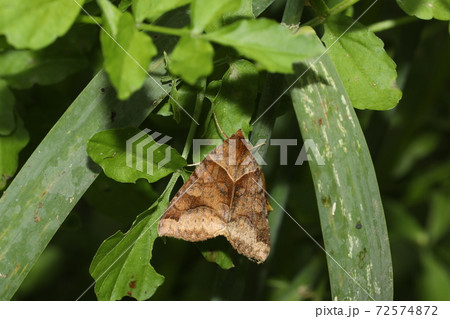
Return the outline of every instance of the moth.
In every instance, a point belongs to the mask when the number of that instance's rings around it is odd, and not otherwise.
[[[174,197],[158,223],[158,236],[167,236],[194,242],[202,241],[219,236],[224,236],[239,253],[258,263],[264,262],[268,257],[270,250],[270,235],[268,217],[268,211],[272,210],[265,192],[264,177],[260,168],[250,151],[251,147],[244,137],[243,132],[239,130],[219,146],[206,156]]]

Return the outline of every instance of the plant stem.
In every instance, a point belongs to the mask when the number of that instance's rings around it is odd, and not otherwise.
[[[283,15],[282,22],[288,25],[294,25],[300,22],[300,19],[302,15],[305,2],[305,0],[287,0]]]
[[[203,102],[205,95],[204,93],[206,88],[206,82],[204,78],[201,83],[201,91],[197,94],[193,117],[196,120],[191,122],[186,142],[182,153],[182,157],[186,160],[190,151],[192,143],[193,138],[195,134],[197,127],[196,121],[198,122],[200,117],[202,108]]]
[[[353,5],[360,0],[346,0],[342,1],[335,6],[330,9],[329,11],[330,15],[333,15],[341,12],[346,10],[348,8]]]
[[[77,23],[92,24],[102,24],[102,18],[100,17],[91,16],[83,15],[79,15],[76,20]]]
[[[417,21],[419,21],[420,20],[413,16],[407,16],[396,19],[391,19],[378,22],[373,24],[368,27],[369,30],[376,33],[377,32],[385,31],[405,24]]]
[[[180,37],[184,35],[189,35],[191,31],[189,29],[183,28],[172,28],[154,25],[141,23],[137,25],[138,29],[142,30],[147,31],[166,34],[171,35],[180,36]]]
[[[337,14],[345,10],[360,0],[344,0],[333,7],[325,11],[324,11],[322,7],[320,7],[319,14],[318,16],[312,19],[306,23],[304,24],[309,26],[314,27],[322,23],[326,20],[328,16]]]

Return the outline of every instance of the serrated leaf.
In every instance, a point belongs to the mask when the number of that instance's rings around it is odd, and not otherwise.
[[[215,263],[225,270],[228,270],[234,267],[235,267],[231,258],[224,252],[220,250],[213,250],[215,251],[205,250],[207,251],[202,251],[202,254],[205,259],[209,262]]]
[[[111,34],[107,34],[103,31],[100,37],[104,59],[104,66],[109,76],[112,83],[117,91],[118,97],[123,100],[128,98],[133,93],[142,87],[144,81],[147,76],[146,72],[152,59],[156,54],[157,50],[150,37],[146,34],[141,32],[136,28],[133,17],[129,12],[123,13],[118,21],[117,33],[112,40]]]
[[[0,0],[0,33],[5,34],[9,43],[18,48],[24,48],[39,49],[48,45],[67,32],[75,20],[81,10],[80,6],[84,5],[84,0],[78,0],[78,5],[75,1],[59,0],[22,0],[18,1]]]
[[[253,20],[241,20],[204,36],[209,40],[224,45],[234,47],[238,52],[247,57],[253,59],[261,65],[261,67],[271,72],[292,73],[293,71],[292,64],[313,56],[320,54],[323,50],[322,45],[316,40],[316,36],[312,28],[303,28],[301,31],[294,35],[285,27],[272,20],[262,19]]]
[[[224,14],[231,11],[239,8],[241,4],[241,0],[193,0],[191,6],[191,18],[192,22],[193,32],[197,33],[201,33],[208,25],[218,19]]]
[[[235,133],[238,129],[242,129],[244,135],[248,136],[250,129],[250,121],[254,110],[258,87],[258,72],[255,66],[250,62],[246,60],[237,60],[230,64],[229,68],[222,78],[220,90],[213,101],[211,111],[215,112],[221,129],[229,136]],[[210,121],[204,137],[214,139],[220,142],[223,137],[219,133],[215,122],[210,113]],[[215,146],[206,146],[201,148],[201,154],[199,158],[194,159],[195,162],[200,161],[205,154],[209,153]]]
[[[209,75],[213,69],[213,62],[214,50],[211,44],[207,41],[200,38],[187,36],[180,37],[180,39],[170,57],[169,69],[174,74],[181,76],[181,78],[191,85],[195,84],[199,78]]]
[[[10,136],[0,136],[0,190],[4,188],[8,179],[12,177],[17,170],[19,157],[19,153],[27,144],[29,140],[29,136],[20,117],[17,117],[17,125],[15,129]]]
[[[0,136],[4,135],[8,135],[15,129],[16,125],[14,113],[14,106],[15,100],[14,96],[8,87],[8,83],[0,78]]]
[[[169,11],[190,3],[193,0],[165,0],[163,1],[159,0],[133,0],[132,4],[133,6],[133,12],[135,16],[137,22],[141,22],[145,19],[152,21],[156,19],[165,13]]]
[[[440,20],[450,20],[450,2],[447,0],[396,0],[398,5],[405,11],[408,15],[415,16],[421,19],[428,20],[434,18]]]
[[[337,15],[326,20],[325,27],[325,32],[322,39],[329,48],[328,54],[332,60],[339,74],[352,103],[353,107],[360,109],[385,110],[390,109],[396,106],[402,95],[395,82],[397,77],[396,69],[396,65],[383,48],[384,44],[377,36],[360,23],[356,23],[349,32],[344,33],[353,22],[352,18],[342,15]]]
[[[289,83],[301,76],[290,93],[303,139],[311,142],[308,156],[310,156],[309,165],[314,184],[322,231],[327,256],[331,290],[333,300],[392,300],[393,281],[392,266],[388,236],[384,213],[373,165],[367,145],[357,117],[353,109],[337,72],[328,56],[324,56],[312,66],[312,61],[299,65],[295,76],[290,77]]]
[[[166,144],[159,144],[150,136],[138,129],[134,128],[125,128],[103,131],[96,134],[89,140],[87,150],[88,155],[98,164],[102,167],[107,176],[119,182],[126,183],[134,183],[141,178],[146,179],[150,184],[164,177],[177,170],[181,169],[187,164],[185,160],[177,151]],[[127,152],[129,157],[127,160]]]
[[[119,231],[102,243],[97,252],[90,266],[90,273],[96,282],[95,289],[98,300],[118,300],[125,296],[129,296],[141,300],[149,299],[164,281],[164,277],[156,272],[149,262],[152,257],[152,251],[154,240],[158,237],[157,228],[157,222],[167,207],[169,202],[170,190],[164,194],[146,211],[138,216],[129,231],[125,234]]]

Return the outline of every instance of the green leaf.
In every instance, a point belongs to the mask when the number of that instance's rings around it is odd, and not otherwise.
[[[450,298],[450,291],[448,288],[450,285],[450,274],[448,270],[448,266],[444,264],[429,252],[422,254],[421,259],[423,267],[423,271],[420,276],[417,287],[421,300],[434,301],[448,301]]]
[[[124,234],[120,230],[102,243],[93,260],[90,267],[90,273],[96,282],[95,289],[96,294],[99,300],[118,300],[125,296],[133,297],[139,300],[144,300],[150,298],[156,290],[164,281],[164,277],[157,273],[153,267],[149,263],[152,257],[152,252],[154,240],[158,237],[157,229],[158,221],[169,203],[169,199],[170,191],[166,191],[148,210],[139,215],[128,232]]]
[[[258,16],[270,6],[275,0],[253,0],[252,2],[253,12],[255,16]]]
[[[272,20],[264,19],[259,19],[255,20],[241,20],[204,36],[209,40],[224,45],[233,47],[241,54],[256,61],[265,69],[271,72],[293,73],[292,64],[319,54],[323,51],[323,47],[316,41],[316,37],[313,29],[305,27],[301,29],[298,33],[294,35],[285,27]]]
[[[47,85],[59,82],[69,75],[74,73],[87,66],[87,60],[79,56],[62,55],[61,53],[51,52],[46,49],[39,51],[27,51],[29,50],[19,51],[11,50],[0,54],[0,76],[7,80],[12,87],[22,89],[29,88],[36,84]]]
[[[8,135],[14,130],[16,126],[14,112],[14,106],[15,100],[14,96],[8,87],[8,83],[0,78],[0,136],[4,135]]]
[[[372,161],[362,130],[340,79],[330,59],[325,55],[307,70],[311,62],[298,66],[295,77],[290,77],[290,83],[304,73],[298,80],[291,92],[294,108],[305,146],[311,172],[313,178],[327,258],[332,296],[332,300],[392,300],[393,278],[389,242],[382,204]],[[297,161],[299,165],[306,158],[302,157]],[[309,151],[306,147],[309,140]]]
[[[255,108],[255,103],[258,87],[258,71],[252,63],[246,60],[237,60],[230,64],[229,68],[223,77],[221,86],[219,92],[213,101],[211,111],[215,111],[220,127],[229,137],[239,129],[241,129],[247,137],[250,130],[250,121]],[[220,141],[222,137],[219,133],[215,121],[211,118],[204,137],[209,138],[216,139]],[[215,146],[210,146],[201,148],[201,154],[199,158],[195,158],[194,162],[200,161],[203,157],[202,155],[209,153]]]
[[[213,62],[214,50],[211,44],[207,41],[200,38],[187,36],[183,36],[177,44],[170,57],[169,69],[174,74],[179,75],[188,83],[192,85],[196,83],[199,78],[209,75],[213,69]]]
[[[106,216],[115,220],[121,225],[131,225],[137,214],[147,210],[154,201],[161,195],[151,188],[153,186],[143,179],[138,180],[135,184],[121,183],[115,181],[109,178],[104,174],[100,174],[95,181],[89,188],[83,196],[83,199],[94,209],[96,213]]]
[[[111,36],[116,37],[118,32],[119,24],[120,19],[122,15],[122,12],[109,1],[107,0],[97,0],[99,6],[103,14],[104,27],[110,32]]]
[[[231,11],[235,10],[239,8],[241,4],[241,0],[193,0],[191,7],[191,15],[193,30],[193,32],[197,33],[201,33],[208,25],[218,19],[224,14]]]
[[[402,239],[406,239],[409,240],[415,244],[424,247],[429,243],[429,237],[424,229],[415,216],[410,213],[407,209],[403,203],[398,202],[390,200],[385,202],[386,209],[389,213],[389,223],[393,229],[392,234],[398,233]]]
[[[2,35],[0,35],[0,52],[1,52],[8,48],[9,46],[6,40],[6,37]]]
[[[118,5],[118,9],[122,12],[126,11],[132,4],[132,0],[121,0],[119,4]]]
[[[434,18],[440,20],[450,20],[450,4],[448,0],[396,0],[398,5],[405,11],[408,15],[415,16],[421,19],[428,20]]]
[[[165,144],[158,144],[153,138],[137,128],[124,128],[104,131],[97,133],[89,140],[88,145],[87,152],[94,161],[102,167],[107,176],[119,182],[126,183],[134,183],[141,178],[146,179],[150,184],[177,170],[182,169],[187,163],[176,150]],[[150,132],[154,134],[158,132]]]
[[[117,25],[117,34],[111,38],[111,34],[107,34],[103,31],[100,37],[104,59],[104,66],[109,76],[112,83],[117,91],[119,99],[127,99],[133,93],[141,88],[147,76],[147,70],[151,60],[156,55],[157,50],[148,34],[137,31],[133,17],[130,13],[126,12],[121,15]]]
[[[81,9],[79,5],[83,5],[85,0],[78,0],[78,5],[75,1],[59,0],[22,0],[18,1],[0,0],[0,33],[5,34],[9,43],[17,48],[21,48],[40,49],[50,44],[57,38],[65,34],[74,22]]]
[[[29,136],[20,117],[17,117],[17,125],[14,132],[8,136],[4,136],[0,135],[0,190],[4,188],[8,179],[12,177],[17,170],[19,157],[19,153],[27,144],[29,140]],[[7,221],[2,215],[2,220]],[[6,248],[6,241],[5,246],[1,245]]]
[[[175,9],[179,7],[187,4],[191,2],[191,0],[163,0],[165,1],[157,0],[133,0],[133,12],[135,16],[137,22],[141,22],[145,19],[152,21],[156,19],[165,13],[171,10]]]
[[[86,145],[90,137],[99,131],[119,127],[140,125],[166,94],[153,80],[147,79],[144,89],[138,92],[125,102],[121,102],[114,98],[115,93],[104,72],[100,72],[83,91],[57,122],[24,165],[0,200],[0,212],[2,221],[0,225],[2,252],[2,273],[8,276],[0,279],[0,300],[10,299],[62,223],[78,201],[98,175],[100,169],[89,160],[86,150]],[[163,71],[161,58],[153,64],[158,67],[157,72]],[[113,122],[111,114],[115,114]]]
[[[228,270],[235,267],[232,260],[231,259],[226,253],[220,250],[211,251],[207,250],[209,251],[202,251],[202,254],[205,259],[209,262],[215,263],[225,270]]]
[[[434,192],[431,197],[431,204],[430,211],[428,215],[428,227],[430,238],[433,244],[437,242],[447,234],[449,233],[450,229],[450,214],[448,214],[448,207],[450,207],[450,198],[448,193],[442,192]]]
[[[396,106],[402,95],[395,82],[397,76],[395,62],[388,56],[383,47],[383,42],[373,33],[360,23],[356,23],[349,32],[344,33],[353,22],[352,18],[342,15],[336,15],[326,20],[325,27],[325,32],[322,39],[329,48],[328,54],[335,65],[337,70],[354,107],[360,109],[385,110],[390,109]]]

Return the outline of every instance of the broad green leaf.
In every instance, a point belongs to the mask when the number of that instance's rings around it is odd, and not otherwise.
[[[289,77],[289,84],[300,77],[291,92],[294,108],[303,139],[310,142],[307,152],[309,165],[314,183],[327,259],[331,290],[333,300],[393,300],[393,278],[389,242],[383,209],[374,169],[366,142],[357,117],[345,91],[344,87],[330,59],[325,54],[319,61],[311,65],[312,61],[303,65],[299,65],[295,75]],[[300,162],[306,158],[299,158]]]
[[[0,0],[0,34],[5,34],[9,43],[17,48],[21,48],[40,49],[50,44],[57,38],[65,34],[74,22],[79,13],[85,0],[78,0],[78,5],[75,1],[59,0],[22,0],[18,1]]]
[[[109,76],[112,83],[116,89],[119,99],[123,100],[129,98],[131,94],[141,88],[147,76],[147,70],[151,60],[156,55],[157,50],[148,34],[137,31],[133,17],[130,13],[126,12],[121,15],[118,22],[117,29],[117,33],[112,40],[110,33],[109,35],[102,31],[101,36],[101,42],[104,59],[104,66]]]
[[[139,0],[132,0],[133,12],[137,22],[141,22],[145,19],[152,21],[158,18],[165,13],[169,11],[185,5],[191,2],[192,0]]]
[[[61,53],[51,52],[46,49],[39,51],[33,51],[23,50],[17,51],[13,50],[0,53],[0,77],[4,78],[12,87],[22,89],[29,88],[35,84],[47,85],[59,82],[69,75],[78,71],[87,66],[87,60],[80,56],[71,55],[65,56]]]
[[[202,254],[207,261],[210,262],[215,263],[225,270],[228,270],[234,267],[235,267],[232,260],[231,259],[226,253],[220,250],[216,250],[212,251],[206,250],[207,251],[202,251]]]
[[[86,145],[90,137],[99,131],[119,127],[139,125],[165,96],[165,92],[150,79],[146,81],[144,88],[125,102],[118,101],[105,73],[101,71],[83,91],[62,116],[24,165],[0,200],[0,230],[2,246],[2,273],[8,276],[0,279],[0,300],[10,299],[62,223],[78,201],[97,176],[100,170],[89,158],[86,152]],[[162,72],[162,62],[159,58],[154,65],[155,72]],[[116,115],[112,121],[112,114]]]
[[[99,300],[118,300],[125,296],[133,297],[139,300],[144,300],[150,298],[156,290],[164,281],[164,277],[157,273],[153,267],[149,263],[152,257],[152,250],[154,241],[158,236],[157,229],[158,221],[169,203],[169,198],[172,188],[175,183],[176,179],[172,177],[170,185],[162,196],[146,211],[139,215],[128,232],[124,234],[120,230],[102,243],[95,256],[90,267],[90,273],[96,282],[95,289],[96,294]]]
[[[396,106],[402,95],[402,93],[395,83],[397,77],[396,66],[394,62],[385,51],[383,47],[383,42],[373,33],[360,23],[356,23],[348,32],[344,33],[347,28],[353,23],[352,19],[343,15],[336,15],[326,20],[325,27],[325,32],[322,39],[329,48],[328,54],[335,65],[338,72],[352,103],[353,107],[360,109],[385,110],[390,109]]]
[[[192,22],[193,32],[197,33],[201,33],[208,25],[218,19],[224,14],[231,11],[235,10],[239,8],[241,4],[241,0],[193,0],[191,6],[191,16]]]
[[[8,136],[4,136],[0,135],[0,190],[4,188],[6,185],[7,180],[11,178],[15,173],[18,167],[19,153],[27,144],[29,140],[29,135],[24,126],[23,122],[21,118],[17,116],[17,122],[16,127],[12,134]],[[2,221],[6,222],[6,220],[2,215]],[[1,199],[0,201],[0,209],[1,207]],[[0,300],[2,299],[0,293]],[[2,243],[4,240],[2,238]],[[2,213],[1,209],[0,213]]]
[[[421,19],[428,20],[434,18],[440,20],[450,20],[450,2],[447,0],[396,0],[398,5],[405,11],[408,15],[415,16]]]
[[[315,40],[316,36],[312,28],[304,28],[294,35],[286,28],[274,21],[266,19],[258,19],[256,20],[241,20],[204,36],[209,40],[224,45],[233,47],[241,54],[256,61],[265,69],[271,72],[289,73],[293,73],[292,64],[319,54],[323,51],[323,47]]]
[[[237,60],[230,64],[229,68],[223,77],[221,88],[212,103],[212,107],[211,111],[215,112],[221,128],[229,137],[241,128],[245,135],[248,136],[250,129],[250,121],[254,110],[258,87],[258,71],[252,63],[246,60]],[[219,144],[223,137],[218,130],[214,119],[211,117],[206,133],[204,137],[218,140]],[[205,155],[211,151],[215,146],[206,146],[201,149],[201,154]],[[203,159],[203,155],[198,158],[194,159],[195,162]]]
[[[101,166],[107,176],[119,182],[126,183],[134,183],[141,178],[146,179],[150,184],[177,170],[182,169],[187,163],[176,150],[165,144],[157,144],[158,140],[162,141],[170,137],[163,136],[155,141],[151,136],[136,128],[125,128],[104,131],[97,133],[89,140],[88,144],[87,153],[95,162]],[[150,134],[158,134],[158,132],[150,132]]]
[[[0,136],[5,135],[9,135],[16,127],[14,111],[14,106],[15,100],[14,96],[8,87],[8,83],[0,78]]]
[[[173,74],[180,75],[183,80],[192,85],[196,83],[199,78],[209,75],[213,69],[213,62],[214,50],[211,44],[207,41],[200,38],[187,36],[183,36],[177,44],[170,57],[169,69]]]

